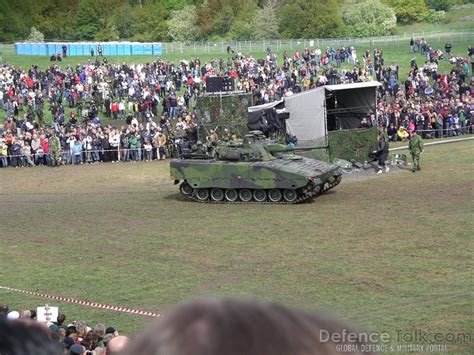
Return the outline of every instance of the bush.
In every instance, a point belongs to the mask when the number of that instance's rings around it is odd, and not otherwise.
[[[348,0],[344,5],[342,12],[344,22],[347,26],[344,30],[344,34],[348,36],[377,36],[389,34],[396,25],[396,19],[395,12],[388,6],[382,3],[378,0],[368,0],[358,1]]]
[[[424,0],[383,0],[383,2],[389,5],[395,12],[398,22],[405,24],[424,21],[427,15],[428,10],[425,4]]]
[[[44,34],[39,31],[34,27],[31,27],[31,31],[29,37],[25,40],[28,42],[44,42]]]
[[[453,0],[426,0],[426,5],[431,9],[438,11],[448,11],[451,6],[453,5]],[[429,21],[432,22],[436,22],[434,21]]]
[[[430,22],[431,23],[438,22],[442,21],[445,17],[446,15],[445,11],[438,11],[431,9],[430,8],[426,17],[426,21]]]
[[[183,8],[184,9],[172,11],[170,19],[168,20],[169,34],[170,38],[174,41],[192,41],[197,39],[198,29],[195,24],[196,20],[196,6],[188,5]]]

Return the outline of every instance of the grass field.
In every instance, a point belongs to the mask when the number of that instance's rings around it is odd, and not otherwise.
[[[162,162],[0,170],[2,222],[0,226],[0,285],[161,312],[177,302],[197,296],[220,296],[255,297],[310,309],[328,310],[357,325],[380,332],[387,331],[394,337],[397,330],[410,331],[417,329],[429,332],[473,332],[473,311],[472,246],[474,195],[472,182],[474,145],[473,141],[427,148],[422,158],[423,172],[398,171],[357,181],[347,178],[333,190],[310,203],[292,206],[226,205],[200,205],[182,199],[168,178],[168,162]],[[148,322],[149,318],[105,311],[50,301],[68,315],[68,320],[83,319],[91,323],[104,322],[127,334],[134,334]],[[13,309],[30,308],[45,304],[48,300],[0,291],[0,303],[9,304]],[[447,344],[452,353],[473,353],[472,343]]]

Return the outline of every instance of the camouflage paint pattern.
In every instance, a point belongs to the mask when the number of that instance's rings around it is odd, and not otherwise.
[[[247,109],[253,105],[253,96],[249,93],[238,93],[232,94],[223,93],[219,94],[206,94],[198,98],[196,110],[198,114],[198,136],[200,140],[205,141],[211,130],[216,130],[219,137],[223,137],[223,131],[226,127],[231,133],[236,135],[241,138],[248,132],[247,123],[248,116]]]
[[[349,161],[354,160],[358,162],[365,162],[368,158],[368,154],[377,148],[377,139],[378,131],[376,127],[365,129],[357,129],[334,131],[328,132],[329,158],[331,161],[336,158],[347,160]]]
[[[315,184],[319,185],[331,178],[337,170],[331,165],[324,162],[293,155],[269,161],[250,162],[240,161],[228,161],[193,159],[173,159],[170,164],[172,177],[176,180],[185,180],[194,188],[220,188],[227,189],[231,188],[268,189],[276,188],[287,189],[295,189],[305,187],[308,183],[308,178],[313,179]]]
[[[308,158],[294,154],[285,146],[267,140],[257,139],[250,134],[250,141],[239,144],[233,144],[218,146],[214,151],[212,157],[200,154],[190,154],[184,158],[170,160],[170,174],[176,185],[181,182],[180,190],[183,194],[195,196],[197,191],[210,190],[212,199],[213,190],[220,189],[217,195],[222,198],[222,192],[231,190],[240,191],[245,188],[251,191],[264,190],[268,195],[268,199],[275,202],[269,198],[277,189],[287,202],[294,201],[285,195],[292,191],[291,195],[296,200],[301,201],[335,186],[340,182],[341,173],[337,167],[325,162]],[[207,200],[207,193],[204,193],[200,201]],[[280,194],[276,192],[276,197]]]

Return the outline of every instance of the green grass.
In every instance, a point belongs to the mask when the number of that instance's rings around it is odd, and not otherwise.
[[[419,173],[393,170],[389,174],[357,181],[346,179],[335,189],[310,203],[292,206],[226,205],[199,205],[182,199],[168,178],[168,162],[68,166],[59,168],[7,169],[1,171],[0,285],[161,312],[178,302],[197,296],[225,296],[254,297],[310,309],[328,310],[355,324],[377,331],[388,331],[421,329],[428,332],[473,332],[472,264],[473,196],[472,184],[474,143],[466,142],[427,148],[422,158],[423,171]],[[12,309],[31,308],[47,303],[57,306],[68,315],[68,321],[84,319],[92,324],[100,322],[115,326],[125,334],[132,334],[143,328],[149,318],[95,309],[0,291],[0,303],[9,304]],[[472,353],[472,343],[448,345],[456,353]]]

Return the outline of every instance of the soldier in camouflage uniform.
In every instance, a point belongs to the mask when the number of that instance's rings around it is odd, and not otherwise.
[[[48,146],[51,159],[51,166],[59,166],[60,164],[60,156],[61,150],[60,141],[56,134],[56,130],[52,128],[52,133],[48,143]]]
[[[420,156],[420,155],[423,151],[423,145],[422,138],[414,131],[412,136],[409,142],[409,149],[412,156],[414,166],[413,167],[412,171],[415,172],[421,170],[419,162]]]

